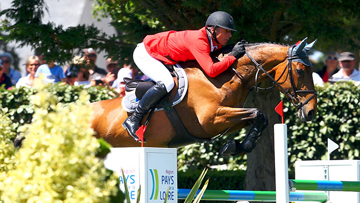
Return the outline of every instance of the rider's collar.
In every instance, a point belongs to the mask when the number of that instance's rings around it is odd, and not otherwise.
[[[210,45],[210,52],[212,52],[216,49],[218,49],[218,46],[214,46],[213,43],[213,42],[210,31],[206,28],[207,33],[207,37]]]

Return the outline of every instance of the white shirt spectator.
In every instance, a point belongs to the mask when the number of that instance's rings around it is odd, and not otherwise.
[[[354,69],[351,75],[349,76],[344,75],[343,72],[342,67],[337,73],[332,76],[331,80],[336,82],[337,81],[351,81],[351,80],[355,82],[355,85],[360,85],[360,72],[358,70]]]
[[[20,78],[16,84],[16,88],[18,88],[22,86],[31,87],[32,87],[32,82],[30,82],[30,74],[27,75],[27,76]]]
[[[314,84],[315,85],[322,87],[324,86],[324,83],[322,79],[319,74],[318,74],[315,72],[314,71],[312,75]]]
[[[112,86],[119,94],[122,91],[119,89],[123,89],[125,87],[124,78],[128,78],[132,79],[132,72],[130,68],[122,68],[118,71],[117,78],[113,83]],[[122,94],[124,95],[124,91]],[[121,84],[122,83],[124,84]]]
[[[128,78],[132,78],[132,72],[130,68],[122,68],[118,71],[118,75],[117,78],[120,83],[125,81],[122,79],[126,77]]]

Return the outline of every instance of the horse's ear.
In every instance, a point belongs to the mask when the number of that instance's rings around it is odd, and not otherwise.
[[[316,38],[313,42],[305,46],[305,48],[304,48],[306,52],[310,51],[311,49],[317,41],[317,40]]]
[[[295,48],[294,50],[296,54],[300,54],[304,48],[306,44],[307,37],[301,41]]]

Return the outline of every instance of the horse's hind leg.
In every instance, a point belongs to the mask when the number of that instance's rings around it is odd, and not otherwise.
[[[243,152],[249,153],[255,148],[256,144],[256,142],[261,135],[262,131],[266,128],[268,124],[268,120],[266,116],[260,111],[257,111],[253,126],[252,126],[250,130],[246,136],[243,142],[240,143],[238,140],[230,140],[223,146],[221,150],[221,154],[225,156],[231,155],[235,155],[239,154]]]

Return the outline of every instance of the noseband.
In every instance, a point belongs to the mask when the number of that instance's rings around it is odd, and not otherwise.
[[[316,91],[314,90],[298,90],[295,85],[294,78],[292,72],[292,60],[295,59],[302,59],[298,56],[292,56],[293,48],[294,50],[295,46],[293,46],[288,49],[287,54],[287,64],[283,72],[279,78],[280,79],[276,80],[263,68],[261,64],[257,63],[250,55],[246,50],[246,54],[250,59],[256,66],[257,67],[257,71],[255,77],[255,85],[251,88],[243,76],[234,68],[233,69],[233,70],[240,79],[244,80],[245,83],[248,87],[250,91],[254,89],[258,90],[262,89],[265,90],[270,89],[276,86],[277,85],[286,96],[291,99],[291,101],[297,109],[299,109],[308,103],[312,98],[316,96]],[[265,73],[268,78],[273,81],[274,85],[270,87],[266,88],[262,88],[258,87],[258,77],[260,70],[264,73]],[[288,74],[290,78],[291,87],[293,91],[290,94],[289,90],[285,90],[281,85],[283,83],[279,83],[279,81],[282,77],[286,71],[287,68],[288,70]],[[312,94],[303,104],[300,100],[300,98],[298,95],[299,93],[306,94]]]

